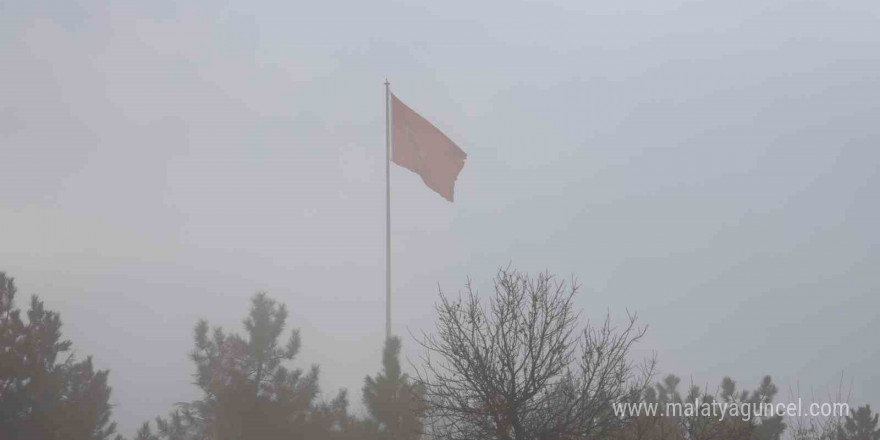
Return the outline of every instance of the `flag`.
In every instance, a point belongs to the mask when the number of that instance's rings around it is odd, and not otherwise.
[[[468,156],[451,140],[433,125],[399,100],[395,95],[391,93],[391,140],[392,152],[391,157],[393,162],[420,175],[427,186],[451,202],[454,197],[454,184]]]

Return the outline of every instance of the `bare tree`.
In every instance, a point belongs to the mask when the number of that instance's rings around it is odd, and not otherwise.
[[[835,440],[845,423],[845,415],[833,414],[827,417],[816,416],[812,417],[794,416],[787,417],[790,428],[788,437],[792,440]],[[801,390],[799,381],[795,386],[789,385],[789,401],[793,402],[806,399],[816,402],[822,401],[829,402],[845,403],[848,409],[852,392],[853,384],[851,379],[847,387],[844,381],[844,376],[842,373],[836,389],[828,389],[826,396],[817,396],[815,390],[810,389],[809,395],[805,397]]]
[[[486,307],[468,281],[466,295],[453,300],[440,292],[436,334],[423,333],[420,342],[425,349],[419,374],[429,408],[427,427],[432,438],[451,440],[468,439],[553,440],[599,437],[618,429],[627,420],[614,414],[612,404],[638,401],[651,380],[655,363],[653,358],[641,363],[631,362],[628,357],[631,348],[644,336],[646,329],[636,326],[636,316],[629,315],[627,324],[618,331],[607,316],[601,327],[579,326],[579,313],[574,309],[573,300],[579,287],[575,279],[571,283],[559,282],[551,275],[543,273],[534,278],[514,270],[500,269],[495,279],[493,296]]]

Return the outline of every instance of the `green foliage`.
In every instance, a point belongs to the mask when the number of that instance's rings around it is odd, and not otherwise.
[[[644,334],[631,326],[616,334],[609,325],[583,333],[585,352],[577,357],[585,367],[580,377],[556,357],[570,358],[574,345],[560,344],[548,350],[546,336],[530,336],[540,324],[566,337],[574,320],[564,291],[551,289],[546,276],[534,287],[523,280],[501,279],[501,294],[489,307],[496,315],[487,316],[474,295],[465,303],[444,301],[441,311],[448,346],[429,339],[441,353],[453,353],[452,364],[439,364],[433,372],[475,356],[475,346],[489,354],[473,368],[462,370],[462,376],[441,377],[431,385],[453,396],[470,386],[481,393],[479,398],[461,400],[461,405],[442,408],[489,420],[487,435],[464,436],[460,438],[525,438],[543,440],[572,440],[584,438],[579,422],[594,426],[607,417],[615,421],[594,438],[625,440],[780,440],[787,428],[781,417],[739,417],[695,414],[614,418],[602,410],[611,402],[618,402],[639,399],[663,409],[668,403],[721,402],[734,405],[771,403],[779,391],[767,375],[754,391],[741,390],[733,380],[724,377],[716,394],[692,385],[684,395],[679,389],[682,380],[671,375],[647,389],[632,381],[631,365],[624,362],[627,349]],[[133,440],[419,440],[429,418],[424,384],[403,373],[400,363],[401,341],[397,336],[384,341],[381,372],[365,378],[361,395],[368,414],[363,420],[348,414],[349,398],[344,390],[328,401],[321,400],[317,365],[304,370],[291,367],[303,343],[297,330],[286,333],[287,309],[261,292],[252,297],[242,334],[228,333],[202,319],[194,328],[194,348],[189,357],[195,365],[194,382],[203,393],[199,400],[180,404],[168,415],[142,425]],[[60,316],[33,296],[25,316],[15,305],[16,289],[13,280],[0,271],[0,440],[60,439],[106,440],[115,434],[116,424],[112,423],[107,370],[95,370],[91,358],[77,361],[71,353],[72,343],[62,339]],[[828,440],[880,440],[880,417],[867,404],[845,418],[835,418],[824,425],[791,428],[790,438]],[[521,354],[559,368],[558,380],[492,382],[509,373],[492,367],[515,365]],[[526,383],[536,399],[521,401],[541,403],[515,413],[519,400],[502,398],[521,391]],[[571,413],[575,423],[559,422],[561,416]],[[468,384],[473,377],[485,377],[484,383]],[[581,405],[569,411],[572,396]],[[514,435],[531,429],[539,435]],[[533,429],[544,425],[566,429]],[[547,349],[547,358],[533,355]],[[489,338],[478,337],[481,331],[489,331]],[[538,346],[514,344],[533,341]],[[525,420],[529,426],[513,429]],[[479,345],[484,341],[492,341],[487,348]]]
[[[59,314],[45,309],[43,303],[36,296],[32,298],[25,322],[14,302],[16,290],[13,280],[0,271],[0,432],[5,440],[45,439],[104,440],[114,434],[116,424],[111,422],[110,388],[107,384],[108,370],[94,371],[91,357],[77,362],[71,354],[59,361],[61,355],[70,351],[72,343],[61,339],[61,320]]]
[[[878,428],[878,419],[880,419],[880,415],[872,412],[869,404],[858,408],[852,415],[846,416],[842,424],[838,429],[836,440],[880,440],[880,428]]]
[[[199,439],[222,440],[245,440],[348,439],[359,427],[347,414],[348,399],[345,392],[340,392],[331,402],[319,402],[318,366],[312,366],[308,371],[287,368],[286,364],[293,360],[300,349],[301,341],[298,330],[293,330],[286,342],[281,339],[286,324],[287,310],[263,293],[259,293],[252,298],[250,312],[244,321],[245,335],[227,334],[220,328],[210,329],[207,321],[202,320],[196,325],[194,337],[195,347],[190,356],[196,367],[195,383],[203,391],[203,397],[198,401],[182,404],[167,418],[157,418],[157,433],[153,433],[147,423],[138,433],[138,440],[166,439],[171,440]]]
[[[781,416],[769,417],[745,417],[741,414],[727,414],[722,421],[719,414],[705,414],[697,413],[660,416],[642,416],[635,418],[627,428],[615,438],[653,440],[710,440],[717,439],[740,440],[779,440],[786,428]],[[691,386],[686,396],[682,396],[678,388],[681,380],[672,374],[646,391],[644,401],[650,404],[658,404],[661,411],[669,403],[685,404],[697,402],[711,404],[715,402],[737,405],[747,404],[752,405],[771,403],[778,391],[770,376],[765,376],[757,389],[751,392],[737,389],[736,383],[728,377],[723,378],[718,395],[712,395],[696,386]]]
[[[386,340],[383,352],[382,371],[374,378],[366,377],[363,389],[363,400],[371,417],[377,424],[378,438],[384,440],[414,440],[420,438],[423,428],[421,418],[425,411],[425,406],[423,402],[423,390],[417,384],[413,383],[407,375],[402,373],[399,360],[401,345],[400,338],[392,337]]]

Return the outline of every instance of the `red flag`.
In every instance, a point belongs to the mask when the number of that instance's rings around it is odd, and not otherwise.
[[[460,148],[437,128],[391,94],[391,121],[392,161],[420,175],[427,186],[451,202],[454,196],[454,185],[458,175],[462,169],[467,156]]]

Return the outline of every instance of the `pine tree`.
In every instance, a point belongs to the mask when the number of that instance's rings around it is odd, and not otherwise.
[[[62,356],[71,350],[72,342],[61,339],[61,320],[59,314],[45,309],[43,303],[36,296],[32,297],[26,323],[14,302],[16,291],[13,279],[0,272],[0,438],[13,440],[42,439],[103,440],[114,434],[116,425],[111,422],[110,388],[107,383],[108,370],[95,371],[90,357],[79,362],[69,353],[61,360]]]
[[[421,437],[422,429],[422,417],[424,410],[422,391],[418,385],[413,383],[408,376],[401,371],[399,356],[401,348],[401,340],[395,336],[386,340],[383,352],[382,371],[374,378],[366,377],[363,389],[363,400],[372,418],[378,425],[378,435],[381,440],[413,440]]]
[[[727,414],[723,420],[719,420],[719,414],[702,414],[698,411],[691,414],[682,413],[650,416],[642,415],[633,418],[628,425],[610,438],[617,440],[747,440],[780,440],[786,427],[781,416],[745,418],[741,415]],[[712,396],[698,386],[691,386],[685,396],[678,391],[681,379],[673,375],[668,375],[663,380],[647,390],[644,395],[644,402],[658,407],[661,412],[670,404],[680,405],[691,404],[698,400],[709,404],[718,403],[756,405],[762,403],[771,403],[778,391],[770,376],[765,376],[758,388],[751,392],[737,389],[736,382],[728,377],[723,378],[720,388],[720,393]]]
[[[197,401],[180,405],[168,418],[157,418],[157,433],[153,433],[148,424],[142,426],[137,438],[143,440],[165,439],[170,440],[256,440],[341,439],[346,438],[350,418],[347,413],[348,398],[343,390],[331,401],[326,403],[317,401],[319,369],[314,365],[306,372],[300,369],[290,369],[285,365],[295,358],[301,346],[299,331],[293,330],[286,342],[282,340],[288,314],[285,305],[276,303],[264,293],[259,293],[252,298],[248,316],[244,321],[245,335],[228,334],[220,328],[210,329],[207,321],[202,320],[195,327],[195,348],[190,357],[196,366],[195,383],[203,391],[203,397]]]
[[[880,414],[873,414],[869,404],[858,408],[853,415],[846,416],[842,426],[838,428],[837,440],[880,440],[880,429],[878,429],[878,420],[880,420]]]

